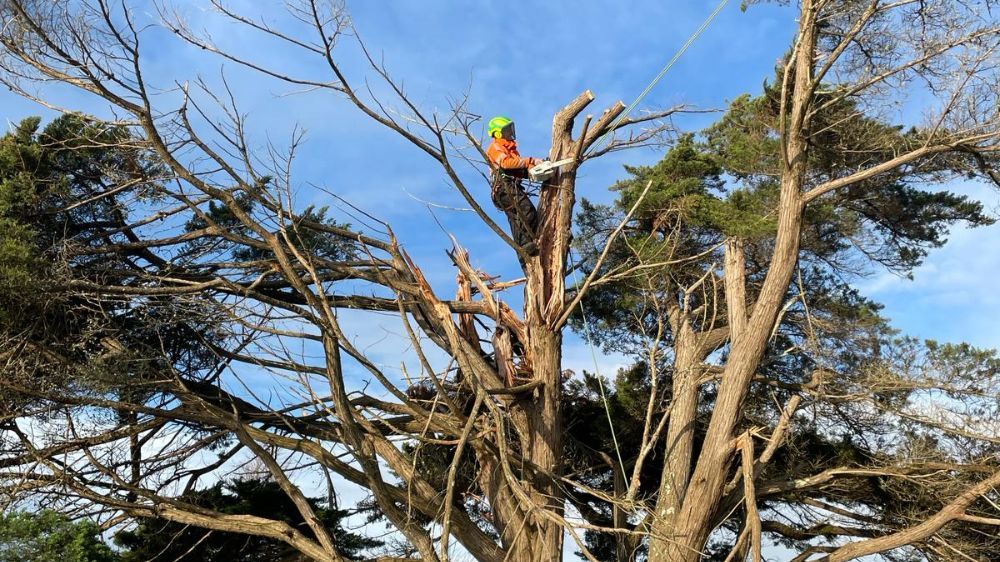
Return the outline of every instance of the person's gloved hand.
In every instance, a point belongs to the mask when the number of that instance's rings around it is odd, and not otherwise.
[[[542,160],[537,158],[531,157],[530,156],[527,160],[529,169],[534,167],[542,162]]]

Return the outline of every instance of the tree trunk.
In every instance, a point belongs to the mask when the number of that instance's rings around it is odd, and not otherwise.
[[[786,166],[782,174],[775,249],[765,281],[746,325],[739,328],[737,336],[731,338],[731,352],[723,373],[718,396],[702,447],[668,540],[658,542],[650,551],[649,562],[698,562],[713,530],[712,522],[729,475],[735,451],[733,435],[749,385],[760,364],[794,272],[800,246],[802,217],[804,208],[802,189],[807,168],[809,118],[816,33],[815,10],[811,0],[804,0],[801,10],[798,47],[794,53],[793,70],[794,79],[790,91],[791,107],[784,139]]]
[[[699,373],[697,368],[702,359],[695,341],[695,333],[682,317],[679,308],[675,311],[675,357],[673,369],[672,393],[670,416],[666,439],[666,456],[661,476],[655,515],[651,527],[650,552],[662,551],[672,539],[672,535],[689,480],[693,452],[694,434],[698,405]]]
[[[562,389],[562,342],[563,316],[567,305],[565,281],[571,240],[572,211],[575,203],[576,170],[588,141],[593,143],[625,106],[620,102],[605,112],[594,131],[588,131],[590,116],[585,122],[579,138],[573,139],[574,120],[595,97],[588,89],[556,114],[553,120],[552,146],[548,156],[553,161],[572,158],[576,161],[543,185],[539,196],[537,238],[538,254],[522,261],[525,274],[524,337],[534,379],[542,384],[532,393],[518,397],[509,410],[511,425],[517,429],[518,444],[526,466],[516,468],[521,476],[521,482],[502,481],[510,475],[503,472],[505,459],[481,458],[483,483],[494,511],[494,519],[508,553],[507,560],[539,562],[557,562],[563,559],[565,497],[558,479],[561,474],[562,440],[561,397]]]
[[[517,508],[522,517],[507,521],[508,551],[508,559],[538,562],[557,562],[562,560],[564,526],[559,521],[564,511],[564,496],[558,482],[547,476],[561,474],[562,435],[560,385],[562,334],[542,330],[533,333],[530,343],[534,360],[534,375],[545,383],[516,406],[523,409],[528,430],[520,445],[522,457],[539,470],[523,469],[524,479],[521,483],[531,505]]]
[[[535,379],[543,383],[533,393],[518,400],[514,407],[515,424],[520,422],[521,454],[531,465],[523,470],[524,480],[520,485],[527,496],[518,498],[522,522],[507,514],[503,533],[509,549],[508,559],[538,562],[557,562],[562,560],[564,528],[562,521],[565,499],[557,478],[561,474],[562,434],[561,408],[562,338],[559,322],[565,308],[565,275],[571,235],[570,231],[575,195],[575,167],[561,173],[542,186],[538,207],[538,254],[525,262],[525,320],[528,349]],[[595,98],[590,91],[585,91],[555,115],[550,158],[554,160],[580,156],[585,138],[574,141],[572,137],[574,118]],[[515,529],[511,540],[511,527],[520,525],[524,529]]]

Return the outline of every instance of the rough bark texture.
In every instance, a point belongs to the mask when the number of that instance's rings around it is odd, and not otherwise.
[[[791,96],[790,124],[785,139],[787,162],[782,175],[777,234],[773,256],[763,287],[745,327],[739,335],[731,338],[731,352],[723,372],[721,385],[702,449],[696,460],[677,514],[668,514],[663,537],[655,537],[651,543],[650,562],[693,562],[698,561],[713,529],[711,523],[724,490],[735,453],[733,434],[749,384],[757,369],[776,321],[797,262],[804,205],[801,192],[807,167],[808,125],[807,113],[809,104],[815,39],[815,13],[809,0],[803,3],[799,30],[800,44],[795,53],[795,76]]]
[[[651,530],[651,550],[660,551],[671,541],[676,519],[686,493],[692,463],[695,423],[698,409],[700,366],[705,358],[697,341],[697,335],[678,307],[674,312],[675,354],[670,419],[666,439],[665,462],[661,477],[655,518]]]

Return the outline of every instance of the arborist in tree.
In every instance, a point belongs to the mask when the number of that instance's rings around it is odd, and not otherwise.
[[[537,229],[537,211],[523,187],[522,180],[528,178],[528,170],[540,162],[540,159],[520,157],[517,146],[514,122],[507,117],[497,116],[489,121],[488,131],[492,141],[486,152],[493,169],[492,200],[507,215],[514,241],[529,255],[536,255],[538,251],[536,239]]]

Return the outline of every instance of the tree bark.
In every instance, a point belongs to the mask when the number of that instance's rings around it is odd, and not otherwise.
[[[673,368],[672,397],[670,408],[670,418],[666,439],[666,455],[661,477],[655,515],[651,527],[650,552],[664,551],[671,541],[678,514],[687,489],[690,475],[698,405],[699,377],[698,367],[703,359],[696,339],[696,335],[678,307],[673,311],[675,339],[675,356]]]
[[[801,10],[798,47],[794,54],[794,81],[792,86],[789,125],[784,137],[786,164],[782,174],[776,239],[773,257],[759,297],[745,326],[741,327],[739,336],[731,338],[731,352],[723,373],[719,392],[703,445],[668,540],[661,540],[651,546],[649,562],[698,562],[713,529],[712,521],[725,487],[734,457],[734,432],[748,388],[762,358],[794,272],[800,246],[802,216],[804,208],[802,188],[807,168],[809,109],[816,34],[815,9],[811,0],[804,0]]]
[[[561,403],[561,334],[547,331],[541,331],[532,334],[531,343],[535,369],[534,375],[544,383],[526,399],[525,410],[527,427],[526,438],[521,444],[522,456],[540,470],[525,470],[525,481],[530,502],[530,512],[526,514],[528,527],[510,547],[509,553],[510,559],[544,562],[562,561],[564,528],[557,518],[561,518],[564,512],[564,495],[557,482],[547,475],[561,474],[562,436]]]

